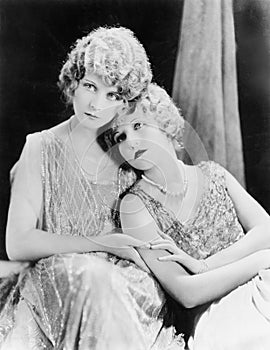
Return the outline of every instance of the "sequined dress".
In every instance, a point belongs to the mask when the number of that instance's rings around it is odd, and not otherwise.
[[[184,223],[179,222],[172,212],[168,210],[158,201],[149,195],[140,187],[139,183],[134,186],[131,191],[135,195],[139,196],[161,230],[172,237],[179,247],[192,256],[200,259],[205,258],[227,247],[241,238],[244,234],[242,227],[239,222],[233,203],[226,189],[225,172],[223,167],[216,163],[211,162],[202,162],[198,164],[203,173],[205,180],[205,188],[194,217]],[[239,287],[224,297],[212,303],[204,312],[197,315],[197,319],[194,329],[194,336],[189,340],[190,349],[197,350],[270,350],[270,269],[260,271],[257,276],[247,283]]]
[[[161,288],[153,277],[129,261],[120,259],[113,255],[105,253],[93,253],[75,254],[54,255],[40,260],[23,275],[15,289],[17,297],[9,299],[9,307],[5,309],[6,315],[0,315],[0,341],[1,349],[14,350],[34,349],[99,350],[145,350],[149,349],[170,350],[182,349],[174,334],[174,327],[164,327],[163,317],[166,312],[165,297]],[[13,172],[14,178],[12,189],[12,196],[18,191],[30,196],[29,203],[35,203],[35,194],[43,198],[41,212],[36,214],[39,219],[38,226],[48,232],[60,235],[73,235],[93,237],[101,234],[116,225],[113,218],[111,205],[108,205],[112,197],[116,198],[118,194],[118,184],[96,184],[91,182],[84,176],[69,147],[49,130],[28,136],[23,152]],[[34,177],[38,169],[33,169],[34,157],[41,157],[36,163],[40,166],[42,189],[40,194],[35,188],[38,182]],[[19,181],[24,181],[24,186],[19,185]]]

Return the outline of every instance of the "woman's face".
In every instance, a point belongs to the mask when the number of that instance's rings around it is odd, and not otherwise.
[[[158,166],[162,156],[168,154],[170,142],[165,133],[161,131],[153,116],[149,115],[146,117],[143,113],[140,108],[136,108],[136,110],[133,114],[125,116],[123,122],[118,126],[114,136],[114,141],[118,144],[119,150],[123,158],[132,166],[137,169],[145,171],[150,169],[154,166]]]
[[[117,88],[113,86],[109,86],[105,85],[100,77],[94,73],[86,73],[84,77],[80,81],[78,86],[74,93],[73,104],[74,111],[80,123],[90,128],[95,129],[99,128],[108,123],[115,115],[117,107],[123,104],[123,100],[121,96],[117,91]]]

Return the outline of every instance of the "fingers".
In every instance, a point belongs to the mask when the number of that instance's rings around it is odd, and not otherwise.
[[[145,242],[137,239],[133,237],[126,234],[122,234],[116,233],[112,235],[111,236],[111,241],[114,242],[115,246],[123,246],[138,247],[145,244]]]
[[[151,246],[156,246],[158,244],[168,244],[173,245],[171,244],[175,245],[174,243],[169,240],[161,239],[158,239],[151,241]]]
[[[162,232],[163,231],[160,231],[156,232],[160,235],[159,236],[166,240],[169,240],[173,242],[172,238],[168,235]]]
[[[121,240],[122,238],[125,242],[127,246],[134,247],[140,247],[148,244],[148,242],[143,241],[133,237],[126,234],[120,234],[122,235],[118,235]]]
[[[169,240],[160,240],[153,242],[151,245],[151,249],[154,250],[166,250],[174,254],[179,254],[180,250],[174,243]]]
[[[177,254],[178,253],[178,249],[170,244],[164,244],[160,243],[162,244],[156,244],[158,245],[151,246],[151,250],[166,250],[173,254]]]
[[[136,247],[136,248],[143,249],[151,249],[151,243],[150,242],[146,242],[142,244],[141,245]]]
[[[163,261],[161,262],[168,261],[172,261],[181,263],[181,259],[180,256],[176,255],[170,255],[166,256],[157,258],[158,261]]]
[[[133,240],[135,241],[131,241],[128,245],[131,247],[133,247],[143,249],[150,249],[150,245],[151,246],[149,242],[140,241],[138,240]]]

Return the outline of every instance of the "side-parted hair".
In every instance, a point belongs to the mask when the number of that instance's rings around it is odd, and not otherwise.
[[[67,103],[71,103],[76,89],[80,81],[86,73],[95,73],[101,78],[105,85],[117,87],[118,91],[125,100],[129,101],[138,98],[152,80],[152,74],[150,64],[144,48],[131,30],[123,27],[101,27],[92,31],[87,35],[77,40],[60,72],[58,85],[62,91],[66,99]]]

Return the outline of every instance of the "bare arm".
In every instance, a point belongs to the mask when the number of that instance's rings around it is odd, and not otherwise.
[[[269,267],[270,261],[270,256],[269,251],[264,251],[258,252],[231,264],[199,275],[189,275],[182,266],[174,262],[161,262],[157,259],[168,254],[165,250],[145,250],[139,249],[139,252],[153,273],[166,290],[178,301],[186,307],[194,307],[216,299],[223,296],[240,285],[246,282],[256,275],[260,269]],[[128,234],[138,239],[146,241],[150,241],[158,238],[158,227],[140,199],[132,194],[128,194],[123,200],[121,204],[121,220],[124,233]]]
[[[206,259],[210,269],[216,268],[238,260],[260,250],[270,248],[270,218],[267,213],[254,198],[252,198],[230,173],[226,171],[226,183],[229,194],[233,202],[239,220],[247,233],[244,237],[229,247],[221,251]]]
[[[115,233],[95,237],[90,239],[78,236],[60,235],[56,233],[50,233],[36,228],[38,220],[34,209],[25,197],[17,194],[12,196],[9,211],[7,229],[7,236],[6,240],[8,257],[12,260],[36,260],[56,254],[69,253],[80,253],[97,251],[110,253],[124,259],[130,260],[137,264],[140,268],[149,272],[149,270],[134,247],[140,246],[144,243],[129,236]]]
[[[52,255],[53,254],[75,252],[84,252],[102,249],[86,239],[81,237],[61,236],[57,234],[52,234],[38,229],[38,221],[41,214],[43,198],[41,172],[41,139],[39,134],[34,134],[27,137],[27,140],[19,160],[16,164],[11,173],[13,181],[12,182],[11,194],[6,233],[6,246],[8,255],[11,260],[34,260]]]
[[[41,216],[43,197],[42,191],[40,138],[36,133],[28,138],[19,161],[15,166],[12,172],[13,178],[6,234],[6,246],[8,255],[11,260],[35,260],[55,254],[68,253],[79,253],[95,251],[102,251],[114,254],[122,258],[132,260],[144,269],[145,265],[137,252],[132,246],[136,246],[142,243],[121,234],[114,234],[96,237],[90,240],[86,238],[78,236],[72,236],[55,233],[50,233],[39,229],[38,221]]]

